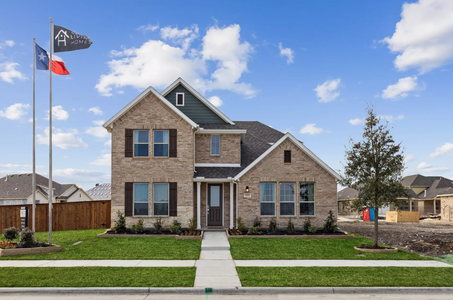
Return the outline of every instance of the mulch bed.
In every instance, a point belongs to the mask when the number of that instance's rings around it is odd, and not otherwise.
[[[248,234],[248,230],[238,231],[240,230],[231,231],[233,230],[227,230],[228,237],[231,238],[241,237],[246,238],[248,237],[253,238],[261,237],[259,238],[354,238],[354,235],[349,235],[345,232],[341,231],[337,231],[332,233],[327,233],[321,230],[319,230],[314,233],[302,230],[298,230],[295,232],[290,234],[285,230],[279,230],[273,233],[266,228],[260,228],[259,233],[257,234]],[[238,233],[240,234],[235,234],[234,232]]]

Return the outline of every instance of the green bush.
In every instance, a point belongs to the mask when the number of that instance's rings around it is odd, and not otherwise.
[[[260,228],[261,226],[261,221],[259,217],[256,217],[253,222],[253,227],[257,227]]]
[[[156,222],[153,223],[153,226],[155,230],[157,233],[161,233],[162,227],[162,220],[160,216],[156,221]]]
[[[144,232],[144,230],[143,223],[144,223],[143,219],[139,219],[137,223],[132,225],[131,228],[132,233],[140,234]]]
[[[180,224],[177,220],[174,220],[173,223],[174,224],[170,226],[170,232],[174,234],[179,234],[181,226],[181,222]]]
[[[269,225],[268,232],[272,234],[276,234],[278,231],[276,218],[274,217],[270,219]]]
[[[191,218],[189,221],[189,227],[191,231],[197,230],[196,229],[197,223],[195,218]]]
[[[287,229],[288,234],[294,234],[296,232],[295,227],[292,221],[291,222],[291,217],[288,222]]]
[[[312,233],[316,233],[318,228],[315,226],[310,226],[308,229],[309,232]]]
[[[124,215],[124,214],[119,211],[117,211],[117,217],[114,223],[113,231],[116,233],[125,233],[126,231],[126,219]]]
[[[4,229],[4,238],[9,242],[10,242],[17,238],[19,234],[19,229],[14,227],[12,227]]]
[[[27,248],[33,247],[35,244],[34,236],[34,232],[27,228],[24,228],[20,233],[20,239],[19,243],[20,247]]]
[[[257,226],[251,226],[250,228],[249,226],[248,233],[246,234],[251,235],[255,235],[259,234],[259,228],[261,227]]]
[[[241,217],[239,217],[237,218],[238,230],[242,232],[243,231],[247,228],[246,227]]]
[[[337,231],[336,219],[335,218],[332,211],[330,209],[327,217],[323,226],[323,231],[327,233],[332,233]]]
[[[305,231],[309,231],[309,229],[311,226],[311,224],[310,219],[307,218],[304,223],[303,226],[303,227]]]

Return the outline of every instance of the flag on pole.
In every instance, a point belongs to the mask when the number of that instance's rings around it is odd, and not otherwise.
[[[91,39],[85,35],[80,35],[70,30],[60,26],[54,25],[54,53],[86,49],[90,47],[92,43]]]
[[[41,70],[49,70],[49,53],[40,47],[39,45],[35,44],[36,50],[36,69]],[[58,75],[68,75],[70,74],[68,70],[66,68],[63,59],[53,54],[52,59],[52,72]]]

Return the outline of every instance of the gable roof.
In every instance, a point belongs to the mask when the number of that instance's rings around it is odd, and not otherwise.
[[[191,125],[191,126],[195,128],[199,126],[178,109],[174,106],[166,99],[152,87],[150,86],[122,109],[111,118],[103,124],[103,127],[110,131],[114,122],[116,121],[125,114],[138,103],[143,99],[150,93],[152,93],[160,100],[178,115]]]
[[[216,107],[197,91],[193,88],[185,81],[180,77],[179,78],[172,83],[172,84],[162,91],[161,95],[164,97],[166,96],[173,90],[178,86],[181,85],[185,88],[204,104],[224,121],[232,125],[235,123],[231,120]]]
[[[102,184],[96,184],[96,186],[88,190],[87,193],[93,200],[110,200],[111,198],[111,184],[109,183],[106,183]]]

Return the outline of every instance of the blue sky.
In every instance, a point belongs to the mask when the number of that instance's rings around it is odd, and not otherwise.
[[[404,1],[331,1],[157,1],[93,1],[61,2],[51,1],[5,2],[2,6],[4,13],[0,21],[0,122],[2,146],[0,150],[0,175],[31,171],[32,125],[29,121],[32,115],[32,37],[42,48],[49,49],[49,17],[53,17],[55,23],[91,38],[94,44],[87,50],[60,53],[71,76],[53,76],[54,124],[54,179],[63,182],[75,182],[86,189],[97,183],[110,181],[109,136],[98,124],[108,119],[150,85],[161,91],[180,75],[218,105],[221,99],[220,109],[233,120],[258,120],[279,130],[291,132],[331,167],[339,171],[348,139],[360,140],[367,102],[376,106],[378,114],[389,120],[395,140],[401,141],[407,155],[407,174],[440,175],[453,178],[453,150],[452,117],[453,1],[444,0]],[[37,119],[37,164],[39,173],[48,174],[48,149],[46,136],[49,84],[47,71],[36,71]]]

